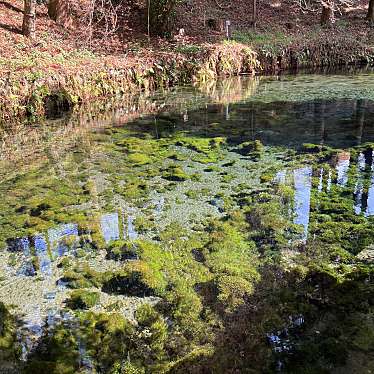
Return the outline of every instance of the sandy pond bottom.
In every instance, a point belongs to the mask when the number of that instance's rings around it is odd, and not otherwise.
[[[125,103],[113,103],[104,112],[91,110],[50,121],[42,127],[21,129],[17,134],[3,132],[4,148],[0,162],[0,247],[0,372],[51,373],[273,373],[370,373],[374,368],[374,292],[373,281],[374,239],[374,74],[362,73],[333,75],[309,75],[229,80],[207,87],[178,87],[166,93],[131,98]]]

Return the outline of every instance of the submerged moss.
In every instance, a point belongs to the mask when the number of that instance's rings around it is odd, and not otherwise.
[[[207,228],[209,235],[209,241],[203,251],[206,266],[210,269],[214,276],[213,280],[218,290],[217,300],[223,303],[228,310],[233,310],[245,301],[245,296],[250,294],[253,289],[253,284],[260,278],[255,265],[258,261],[254,243],[247,237],[230,222],[221,223],[212,221]],[[240,225],[245,225],[243,217],[238,217]]]
[[[260,158],[264,150],[264,147],[260,140],[253,140],[255,141],[250,141],[244,142],[240,144],[237,150],[237,152],[244,156],[251,156],[256,159]]]
[[[63,279],[66,283],[67,282],[69,287],[77,289],[81,288],[100,287],[103,281],[103,274],[99,272],[94,270],[86,263],[82,263],[75,267],[64,272]]]
[[[176,145],[186,147],[197,152],[203,153],[207,154],[213,150],[217,149],[224,145],[226,141],[226,139],[222,137],[210,138],[203,138],[185,137],[181,137],[176,141]]]
[[[172,165],[165,169],[162,173],[162,177],[170,181],[180,182],[183,181],[190,179],[190,175],[187,174],[182,168],[182,167],[176,165]]]
[[[137,247],[135,243],[131,241],[115,241],[111,243],[110,244],[107,250],[107,257],[114,260],[118,261],[133,260],[138,259],[138,251]]]
[[[128,160],[133,164],[138,165],[142,165],[149,164],[152,160],[150,157],[145,154],[141,153],[132,153],[128,155]]]
[[[79,368],[79,349],[77,337],[72,329],[63,324],[59,324],[53,329],[52,333],[43,335],[40,340],[37,347],[30,356],[24,368],[25,373],[40,374],[38,373],[69,374],[76,373]]]
[[[8,310],[4,304],[0,302],[0,360],[3,362],[15,363],[18,359],[20,355],[20,348],[17,343],[16,329],[17,327],[16,320]]]
[[[68,299],[67,304],[70,308],[75,309],[88,309],[94,306],[99,302],[100,298],[99,294],[100,293],[83,290],[76,290],[72,292],[72,293],[69,300]]]

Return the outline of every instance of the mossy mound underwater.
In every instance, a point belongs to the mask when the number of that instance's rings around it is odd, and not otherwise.
[[[69,152],[53,155],[32,170],[11,174],[0,187],[3,190],[1,236],[9,251],[0,254],[7,261],[1,268],[15,269],[11,279],[33,280],[27,290],[37,288],[51,277],[63,289],[56,294],[65,297],[61,306],[49,300],[42,302],[62,309],[48,316],[46,327],[20,367],[27,373],[75,373],[89,371],[114,373],[271,372],[280,369],[290,373],[329,372],[342,366],[347,372],[365,372],[372,365],[373,265],[370,260],[373,216],[369,214],[374,143],[365,140],[365,133],[359,146],[349,123],[341,134],[342,121],[323,123],[325,131],[339,135],[331,141],[338,144],[300,144],[300,139],[309,140],[317,131],[299,133],[288,129],[297,128],[297,119],[312,110],[309,103],[232,103],[227,114],[227,102],[189,111],[186,123],[185,110],[145,117],[121,127],[110,127],[85,134]],[[20,323],[6,308],[0,309],[5,322],[1,330],[0,344],[5,347],[5,359],[11,363],[21,355],[16,326]],[[351,101],[338,101],[343,120],[356,108]],[[6,280],[0,289],[2,298],[10,291]],[[371,122],[371,103],[366,104],[366,121]],[[279,123],[291,123],[269,137],[269,130],[279,130]],[[253,108],[258,108],[256,138]],[[351,113],[350,118],[357,118],[356,130],[360,128],[360,117]],[[17,275],[18,268],[28,274]],[[25,259],[29,267],[21,267]],[[355,204],[362,209],[356,213]],[[334,103],[329,108],[335,111]]]

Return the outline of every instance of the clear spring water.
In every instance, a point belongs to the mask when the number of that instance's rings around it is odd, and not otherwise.
[[[285,233],[281,252],[309,245],[317,237],[329,245],[339,244],[351,257],[366,253],[366,266],[370,267],[372,231],[374,216],[374,74],[367,72],[335,75],[306,75],[269,78],[241,78],[226,80],[203,87],[179,87],[168,92],[130,97],[122,101],[113,101],[102,107],[86,108],[36,126],[22,126],[18,129],[3,129],[0,165],[0,244],[0,299],[19,320],[17,339],[22,348],[20,361],[27,361],[37,349],[42,337],[59,322],[77,331],[79,366],[90,372],[100,367],[100,358],[86,352],[86,344],[77,327],[76,317],[66,304],[71,291],[65,272],[76,268],[61,265],[64,258],[76,265],[87,264],[98,272],[116,272],[128,261],[136,261],[142,256],[135,252],[120,261],[105,250],[113,241],[124,240],[135,243],[139,239],[163,244],[162,232],[172,224],[195,233],[210,219],[222,219],[234,210],[248,209],[261,193],[275,194],[279,186],[290,187],[291,198],[284,202],[284,212],[275,212],[295,226]],[[112,287],[89,286],[100,294],[100,302],[90,308],[95,312],[111,313],[113,303],[121,302],[117,311],[131,321],[135,320],[135,310],[143,303],[157,305],[163,296],[156,293],[121,291]],[[275,355],[289,354],[298,343],[289,331],[303,327],[304,314],[294,314],[277,329],[270,327],[264,336],[264,342]],[[275,370],[283,370],[289,361],[275,357]],[[364,227],[362,235],[346,223],[353,223]],[[329,222],[341,222],[342,232],[335,236],[336,227]],[[251,238],[260,248],[262,239]],[[341,257],[334,259],[332,266],[338,266]]]

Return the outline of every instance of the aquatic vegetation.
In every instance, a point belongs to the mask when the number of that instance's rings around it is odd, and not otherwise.
[[[78,340],[74,333],[68,325],[60,324],[53,329],[53,334],[46,334],[43,336],[36,349],[28,360],[25,366],[25,372],[30,373],[45,373],[47,372],[55,374],[59,373],[66,374],[75,373],[79,366],[79,347]],[[49,347],[46,351],[45,347]]]
[[[226,141],[223,137],[207,138],[209,139],[203,138],[182,137],[184,138],[178,138],[178,139],[175,144],[179,146],[184,146],[188,148],[197,152],[204,153],[208,153],[215,149],[217,149],[224,145]]]
[[[147,196],[149,188],[149,186],[143,181],[138,178],[130,177],[130,176],[124,180],[125,183],[123,187],[119,187],[118,192],[122,194],[125,198],[130,199],[138,199],[142,197]]]
[[[255,157],[259,157],[263,151],[264,147],[260,140],[256,140],[254,141],[244,142],[239,145],[238,152],[241,154],[245,156],[249,156],[251,155]]]
[[[324,123],[327,138],[319,141],[318,102],[310,110],[308,102],[262,102],[246,96],[247,102],[236,100],[232,103],[216,93],[217,102],[205,104],[191,87],[186,95],[195,106],[185,107],[180,100],[175,111],[173,104],[178,92],[171,93],[171,104],[166,98],[161,113],[144,116],[122,126],[97,128],[66,154],[53,155],[25,171],[10,170],[0,187],[4,197],[0,203],[0,239],[3,243],[0,264],[4,278],[0,285],[0,295],[7,300],[19,300],[2,289],[26,280],[25,303],[33,296],[42,306],[40,315],[42,336],[29,352],[26,368],[29,372],[76,373],[87,370],[110,373],[217,372],[274,372],[279,364],[287,372],[328,372],[331,368],[350,367],[351,357],[373,351],[372,317],[373,201],[372,143],[356,144],[356,129],[344,130],[344,121],[352,117],[352,101],[338,102],[343,115],[327,102],[326,106],[343,120]],[[262,97],[263,82],[258,81],[252,95]],[[265,80],[271,94],[277,97],[272,80]],[[19,330],[13,319],[9,323],[11,334]],[[24,307],[26,322],[32,321],[30,312]],[[154,100],[159,104],[165,97],[161,95]],[[334,146],[328,143],[336,135]],[[51,316],[52,309],[61,314]]]
[[[284,354],[287,369],[292,371],[305,370],[303,369],[326,371],[331,365],[335,367],[344,366],[349,355],[357,350],[366,350],[369,344],[373,344],[373,338],[370,333],[363,334],[363,329],[367,330],[371,324],[371,308],[369,300],[372,296],[371,284],[364,285],[360,280],[371,276],[364,270],[359,268],[348,272],[338,280],[321,269],[310,272],[302,283],[301,287],[307,287],[310,293],[309,300],[314,300],[317,304],[311,305],[306,298],[299,304],[304,306],[303,314],[308,324],[297,330],[291,339],[295,339],[293,358],[290,359]],[[320,304],[325,305],[323,314],[319,314],[315,308]],[[322,288],[312,290],[316,284],[324,284]],[[360,303],[360,307],[354,307],[355,303]],[[367,317],[362,319],[364,313]]]
[[[249,210],[247,214],[247,219],[251,226],[252,230],[253,239],[261,243],[266,243],[272,245],[284,243],[284,235],[286,230],[290,224],[288,220],[283,216],[278,213],[284,209],[280,202],[269,197],[260,194],[260,199],[265,199],[254,205]]]
[[[100,298],[100,294],[96,292],[92,292],[84,290],[74,290],[71,294],[70,298],[67,302],[67,304],[70,308],[75,309],[88,309],[92,307],[98,303]]]
[[[192,160],[204,164],[217,162],[222,156],[220,151],[224,147],[226,143],[226,139],[223,137],[201,138],[181,137],[180,135],[177,139],[175,143],[177,146],[181,146],[194,151],[198,153],[192,156]]]
[[[250,241],[237,229],[233,226],[233,222],[213,222],[208,223],[207,230],[209,234],[209,240],[202,252],[204,257],[204,263],[213,275],[213,282],[218,291],[217,299],[227,308],[233,310],[239,305],[244,302],[245,296],[251,294],[253,288],[253,284],[260,278],[256,268],[257,256],[254,243]],[[242,217],[242,225],[244,220]]]
[[[77,323],[79,327],[76,331],[69,331],[68,324],[57,325],[50,336],[45,336],[34,354],[29,361],[26,369],[35,373],[38,369],[45,373],[47,369],[54,373],[73,373],[78,372],[80,368],[90,367],[102,371],[113,373],[144,373],[146,369],[151,372],[164,372],[167,366],[167,352],[164,345],[168,335],[166,323],[159,313],[149,306],[139,307],[137,314],[138,323],[136,327],[118,313],[104,314],[98,314],[82,311],[77,314]],[[57,359],[52,362],[47,361],[51,354]],[[65,363],[63,359],[63,354],[67,354]],[[81,356],[84,347],[85,356]],[[67,339],[63,345],[62,338]],[[47,352],[42,350],[48,348]]]
[[[98,272],[92,269],[87,263],[84,262],[73,268],[69,268],[68,270],[64,272],[63,279],[64,282],[67,282],[68,287],[76,289],[85,288],[96,287],[96,288],[100,287],[103,281],[103,273]]]
[[[128,159],[132,164],[139,165],[149,164],[152,160],[151,158],[144,154],[140,153],[132,153],[128,155]]]
[[[154,293],[153,289],[148,284],[154,285],[155,281],[152,274],[150,274],[150,270],[145,266],[140,266],[136,267],[134,266],[132,270],[128,272],[125,271],[116,273],[106,274],[105,279],[102,286],[102,291],[109,294],[144,297],[153,295]]]
[[[194,199],[198,198],[199,194],[200,191],[194,190],[189,190],[185,192],[185,194],[188,198],[193,199]]]
[[[15,319],[3,303],[0,303],[0,360],[3,362],[8,362],[12,363],[16,361],[19,357],[20,353],[20,348],[17,343],[16,336],[16,321]]]
[[[163,178],[164,178],[170,181],[179,182],[185,181],[191,178],[191,176],[186,173],[183,169],[182,167],[175,165],[170,165],[167,169],[163,170],[162,174]]]
[[[173,153],[169,156],[167,157],[169,158],[176,161],[185,161],[189,158],[187,157],[189,156],[185,155],[175,152],[176,153]]]
[[[115,242],[111,242],[107,250],[107,257],[114,260],[118,261],[133,260],[138,259],[138,252],[137,247],[135,243],[131,241],[113,241]]]

